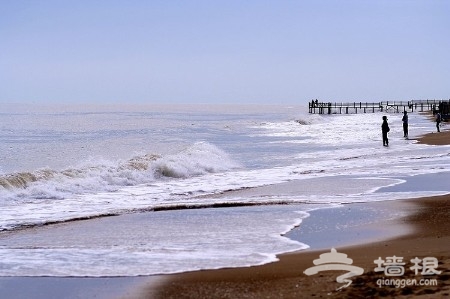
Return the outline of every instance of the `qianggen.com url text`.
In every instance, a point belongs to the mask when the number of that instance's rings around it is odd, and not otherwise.
[[[403,288],[407,286],[435,286],[439,285],[437,279],[419,279],[421,280],[413,279],[378,279],[376,282],[377,284],[380,288],[386,286],[394,286],[397,288]]]

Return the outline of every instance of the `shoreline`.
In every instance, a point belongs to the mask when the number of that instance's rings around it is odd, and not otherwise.
[[[379,297],[398,298],[438,298],[450,296],[450,252],[450,230],[448,224],[450,213],[450,194],[442,196],[400,200],[398,208],[410,206],[414,211],[408,216],[387,224],[387,230],[398,229],[399,222],[410,227],[412,231],[396,238],[388,238],[383,240],[338,248],[338,251],[346,254],[353,259],[353,264],[364,268],[364,274],[356,278],[350,286],[337,291],[338,284],[334,280],[337,275],[330,270],[315,276],[307,276],[302,272],[313,265],[313,260],[329,250],[307,250],[279,255],[279,261],[265,265],[251,267],[200,271],[169,275],[167,281],[155,289],[140,290],[139,293],[149,295],[153,298],[214,298],[312,298],[375,298]],[[433,257],[438,259],[440,275],[425,276],[417,275],[409,269],[399,279],[420,279],[432,277],[437,280],[438,286],[410,286],[399,288],[393,286],[377,285],[378,281],[393,278],[374,271],[376,266],[374,260],[393,256],[404,257],[404,262],[419,257]],[[433,145],[450,145],[450,130],[444,130],[439,133],[429,133],[417,138],[418,143]]]
[[[446,222],[450,214],[450,195],[442,196],[400,201],[411,207],[416,212],[400,220],[413,227],[415,231],[402,236],[372,243],[336,248],[340,252],[347,254],[349,258],[353,258],[353,264],[363,268],[365,273],[354,279],[352,284],[347,288],[335,291],[340,285],[335,281],[336,275],[334,271],[327,271],[315,276],[307,276],[302,272],[313,265],[313,260],[319,258],[319,255],[331,250],[307,250],[279,255],[279,262],[253,267],[199,271],[179,274],[169,275],[167,281],[161,285],[154,298],[180,298],[180,294],[185,298],[236,298],[240,297],[253,298],[314,298],[364,298],[372,296],[394,297],[398,298],[405,296],[429,295],[433,297],[450,296],[450,254],[448,250],[450,246],[450,230]],[[436,257],[439,262],[438,270],[443,272],[439,275],[431,276],[438,281],[438,287],[422,286],[399,288],[385,286],[379,288],[376,284],[377,280],[391,278],[383,274],[373,272],[376,265],[373,261],[380,257],[385,258],[393,255],[404,258],[404,262],[408,262],[416,257]],[[411,270],[406,269],[403,276],[394,278],[406,279],[423,278],[421,275],[415,276]],[[389,223],[388,227],[395,229],[395,223]]]

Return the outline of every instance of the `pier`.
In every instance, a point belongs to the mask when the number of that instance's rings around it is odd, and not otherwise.
[[[450,107],[450,99],[448,100],[423,100],[401,101],[370,102],[343,102],[339,103],[335,102],[320,102],[316,100],[309,102],[309,113],[314,114],[346,114],[369,113],[381,112],[394,113],[403,113],[403,111],[413,112],[416,111],[434,111],[439,110],[441,106]]]

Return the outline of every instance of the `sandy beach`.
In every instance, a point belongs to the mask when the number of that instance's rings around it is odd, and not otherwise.
[[[332,250],[307,250],[295,253],[281,255],[278,262],[254,267],[202,271],[173,275],[157,290],[148,290],[149,297],[166,298],[381,298],[448,298],[450,294],[450,230],[448,224],[450,213],[450,195],[443,196],[399,201],[397,209],[407,209],[410,215],[398,221],[382,223],[386,230],[396,230],[399,224],[405,224],[412,228],[410,233],[396,238],[336,249],[353,260],[353,265],[363,268],[365,273],[353,278],[351,283],[347,288],[336,289],[343,285],[336,282],[336,277],[346,272],[344,271],[325,271],[308,277],[303,272],[314,265],[313,260],[318,259],[319,255]],[[380,258],[385,261],[395,256],[397,262],[403,262],[404,274],[388,276],[389,272],[376,271],[377,265],[374,261]],[[433,258],[438,261],[437,271],[425,276],[419,271],[413,271],[415,263],[410,262],[416,258]],[[419,138],[418,142],[433,145],[450,145],[450,130],[439,133],[431,133]],[[410,285],[415,281],[419,284],[436,284],[434,285]],[[399,287],[391,284],[398,283]]]
[[[445,130],[447,131],[442,131],[439,133],[430,133],[425,135],[420,138],[418,138],[418,142],[420,143],[432,145],[446,145],[450,144],[450,130]]]

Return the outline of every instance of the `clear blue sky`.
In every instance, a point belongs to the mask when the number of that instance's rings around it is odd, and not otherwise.
[[[450,1],[428,0],[353,0],[264,1],[260,0],[189,1],[87,0],[68,1],[56,0],[1,0],[0,5],[0,103],[14,102],[113,103],[303,103],[316,98],[328,101],[341,100],[403,100],[427,98],[450,98]]]

